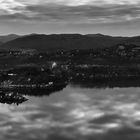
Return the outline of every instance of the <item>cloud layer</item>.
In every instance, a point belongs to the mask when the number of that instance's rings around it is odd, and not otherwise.
[[[34,140],[47,140],[55,140],[59,139],[64,140],[75,140],[78,138],[81,140],[89,140],[93,139],[95,140],[99,139],[110,140],[116,140],[120,139],[127,140],[139,140],[140,136],[140,104],[139,100],[140,96],[140,88],[129,88],[97,89],[89,89],[74,88],[69,86],[59,93],[55,93],[48,97],[37,98],[35,97],[27,97],[31,100],[19,106],[9,105],[0,104],[0,139],[3,140],[27,140],[25,139]]]
[[[104,23],[112,23],[130,21],[139,20],[140,16],[140,1],[138,0],[107,0],[29,0],[31,1],[25,0],[0,0],[0,20],[17,21],[23,21],[28,22],[35,21],[53,23],[53,22],[57,23],[72,23],[76,24],[83,23],[89,24]]]

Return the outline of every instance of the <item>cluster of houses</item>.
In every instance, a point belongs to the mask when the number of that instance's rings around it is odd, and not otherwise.
[[[3,56],[32,56],[38,53],[37,52],[37,51],[33,49],[13,49],[9,50],[0,50],[0,54],[1,58]]]

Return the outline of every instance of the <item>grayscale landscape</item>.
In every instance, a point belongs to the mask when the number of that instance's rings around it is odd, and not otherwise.
[[[139,0],[84,0],[0,0],[0,140],[92,140],[140,140],[140,33],[139,29],[140,21],[140,4]]]

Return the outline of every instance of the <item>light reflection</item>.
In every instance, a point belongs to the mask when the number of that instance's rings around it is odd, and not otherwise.
[[[37,98],[31,97],[30,101],[18,107],[13,105],[12,106],[0,104],[0,133],[4,140],[5,135],[8,133],[10,136],[15,137],[25,134],[24,137],[37,139],[38,138],[43,137],[43,139],[49,138],[50,136],[59,134],[64,137],[68,137],[70,139],[74,139],[79,138],[85,136],[92,136],[93,138],[98,135],[98,136],[105,135],[109,135],[110,132],[115,131],[120,131],[126,128],[129,128],[140,131],[140,103],[139,99],[140,95],[140,88],[134,88],[126,89],[128,88],[117,89],[119,88],[113,89],[85,89],[68,87],[57,94],[57,93],[49,97]],[[47,131],[47,134],[44,133]]]

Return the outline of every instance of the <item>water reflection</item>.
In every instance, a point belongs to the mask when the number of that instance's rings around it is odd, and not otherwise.
[[[13,103],[18,105],[24,103],[22,102],[26,102],[28,100],[25,96],[24,98],[25,95],[32,96],[37,96],[39,97],[44,96],[48,96],[53,93],[60,91],[67,86],[65,85],[67,84],[62,84],[60,85],[55,87],[43,88],[0,88],[0,103],[7,104],[13,104]]]
[[[63,140],[76,140],[74,139],[89,140],[93,139],[96,140],[118,140],[122,139],[127,140],[140,140],[140,93],[140,88],[111,88],[102,89],[82,88],[67,86],[66,88],[59,92],[48,97],[45,96],[40,98],[41,97],[26,96],[29,100],[19,106],[12,105],[0,104],[0,139],[7,140],[14,140],[18,139],[23,140],[29,139],[30,140],[39,140],[37,139],[46,140],[54,140],[58,139]]]
[[[6,92],[0,91],[0,103],[7,104],[13,104],[13,103],[18,105],[24,103],[22,102],[26,102],[28,99],[23,96],[19,94],[17,93],[19,92]]]
[[[129,87],[140,87],[140,80],[137,76],[137,78],[130,78],[132,79],[127,78],[109,79],[110,80],[106,79],[88,79],[88,78],[83,80],[83,81],[79,79],[75,79],[71,80],[71,84],[74,86],[77,86],[89,88],[105,88],[109,87],[107,88],[122,87],[120,88]]]

